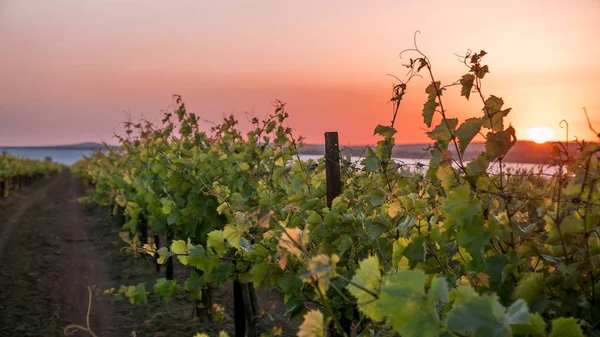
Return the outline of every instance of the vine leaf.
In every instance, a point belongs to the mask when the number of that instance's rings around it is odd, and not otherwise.
[[[387,278],[382,288],[380,303],[382,309],[395,331],[403,336],[410,337],[416,337],[421,336],[430,337],[439,336],[440,332],[439,317],[436,309],[433,304],[434,300],[440,300],[445,296],[444,285],[439,281],[435,281],[434,288],[429,297],[425,296],[424,288],[427,278],[424,272],[420,270],[403,270]]]
[[[437,302],[447,302],[449,294],[448,283],[446,279],[442,277],[436,277],[432,280],[430,289],[428,293],[432,301]]]
[[[515,129],[511,126],[504,131],[493,133],[488,133],[488,139],[485,145],[487,156],[490,161],[494,160],[500,157],[505,155],[512,147],[517,141],[515,131]]]
[[[424,121],[427,126],[427,127],[431,127],[433,116],[435,112],[435,110],[439,104],[433,100],[428,100],[424,105],[423,111],[422,116],[423,114]]]
[[[155,285],[154,286],[154,292],[161,295],[166,302],[170,301],[170,300],[174,294],[179,288],[179,286],[176,281],[172,280],[167,280],[166,278],[162,278],[157,280]]]
[[[526,303],[521,300],[514,302],[507,311],[498,301],[497,296],[487,294],[482,296],[475,296],[465,303],[454,307],[448,314],[447,319],[447,326],[449,331],[466,334],[474,332],[474,336],[481,337],[507,337],[512,336],[511,324],[530,324],[529,311]]]
[[[438,95],[438,93],[441,97],[443,88],[441,88],[441,83],[440,81],[436,81],[429,84],[425,91],[428,95],[428,100],[434,100]],[[439,91],[437,90],[439,87]]]
[[[378,125],[375,129],[374,131],[374,135],[378,134],[386,138],[390,138],[391,137],[396,133],[396,129],[393,128],[389,126]]]
[[[323,254],[314,257],[309,261],[308,266],[309,273],[304,274],[301,277],[304,282],[316,281],[320,291],[324,294],[326,293],[332,279],[332,278],[336,276],[336,264],[340,260],[338,256],[334,254],[330,258],[330,256]]]
[[[302,256],[303,250],[308,242],[309,233],[307,228],[303,231],[298,228],[285,228],[280,237],[279,242],[279,247],[284,249],[299,258]]]
[[[361,164],[364,165],[365,168],[367,172],[376,172],[380,166],[381,160],[371,148],[368,148],[368,153],[367,157],[363,160]]]
[[[483,120],[485,121],[484,126],[485,127],[492,130],[494,132],[500,132],[504,130],[503,120],[508,114],[512,110],[509,108],[501,111],[501,109],[504,103],[503,99],[493,95],[492,95],[485,101],[484,112],[484,116]]]
[[[146,304],[148,301],[145,287],[145,283],[140,283],[136,286],[128,286],[122,285],[117,294],[125,296],[129,300],[131,304],[139,305],[143,303]]]
[[[219,230],[215,230],[207,234],[207,247],[211,248],[216,252],[218,256],[223,256],[226,250],[225,245],[225,241],[226,239],[223,231]]]
[[[535,298],[540,294],[543,289],[544,285],[544,278],[542,273],[530,273],[521,278],[521,279],[518,283],[516,289],[515,287],[514,296],[515,298],[519,298],[524,300],[528,303],[532,303]]]
[[[383,312],[376,298],[361,288],[366,289],[374,293],[379,293],[379,291],[381,280],[381,274],[379,270],[379,261],[377,256],[371,256],[359,263],[359,268],[353,278],[351,283],[347,286],[348,291],[357,299],[357,305],[360,311],[362,312],[374,321],[378,322],[383,319]],[[355,283],[358,287],[354,285]]]
[[[230,225],[228,225],[224,227],[223,231],[223,235],[230,245],[238,249],[242,248],[241,247],[241,242],[242,234],[239,230],[234,227]]]
[[[186,280],[184,284],[184,289],[191,294],[192,297],[198,300],[202,299],[202,293],[203,281],[201,277],[198,272],[195,271],[194,270]]]
[[[478,134],[481,129],[483,125],[483,120],[479,118],[470,118],[465,121],[456,131],[456,135],[459,142],[459,146],[461,153],[464,153],[466,149],[474,137]]]
[[[323,314],[318,310],[312,310],[304,315],[304,321],[300,326],[297,335],[299,337],[325,337],[325,326],[323,320]]]
[[[474,260],[479,261],[483,256],[483,249],[489,240],[490,234],[486,231],[483,218],[483,209],[480,200],[471,197],[470,188],[464,185],[453,188],[442,205],[442,212],[446,220],[444,226],[449,230],[455,228],[459,229],[458,238],[458,243],[466,249],[470,253]]]
[[[463,75],[460,81],[461,85],[461,96],[465,96],[467,100],[469,100],[475,77],[474,75],[470,74],[465,74],[467,75]]]
[[[561,337],[565,336],[574,337],[584,337],[583,333],[580,327],[575,318],[569,317],[570,318],[560,317],[552,321],[552,329],[549,337]]]
[[[453,118],[451,119],[442,119],[439,125],[438,125],[431,131],[427,133],[430,138],[434,140],[439,141],[445,142],[450,140],[455,132],[456,127],[458,123],[458,119]]]
[[[511,327],[513,334],[526,335],[531,335],[535,337],[547,337],[546,330],[547,325],[544,320],[539,314],[535,313],[530,313],[530,320],[531,324],[516,324]]]
[[[171,249],[172,253],[176,254],[176,255],[178,259],[183,265],[187,265],[189,262],[189,257],[185,255],[189,254],[188,253],[188,247],[185,241],[181,240],[174,240],[171,245]]]

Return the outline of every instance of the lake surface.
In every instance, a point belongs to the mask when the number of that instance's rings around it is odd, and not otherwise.
[[[96,150],[82,149],[65,149],[43,148],[0,148],[0,151],[5,151],[14,156],[38,159],[43,159],[49,156],[54,161],[66,165],[70,165],[83,158],[84,155],[89,156],[93,154]],[[394,158],[394,160],[407,168],[412,168],[423,167],[426,169],[429,163],[429,159]],[[540,166],[536,164],[529,164],[507,163],[505,167],[513,169],[519,168],[528,170],[533,169],[537,172]],[[542,171],[547,174],[554,174],[557,169],[552,166],[543,166]],[[300,155],[303,160],[313,159],[318,160],[324,156],[321,155]],[[360,162],[364,159],[353,155],[350,159],[361,167]],[[496,164],[496,167],[491,167],[492,172],[499,170]]]
[[[63,149],[41,148],[0,148],[0,152],[5,151],[12,155],[19,157],[24,157],[36,159],[44,159],[49,156],[55,162],[67,165],[70,165],[83,158],[84,155],[89,156],[91,155],[96,151],[87,149]]]
[[[515,163],[503,163],[503,168],[505,169],[515,170],[520,169],[528,171],[532,170],[537,173],[541,170],[545,174],[555,174],[559,169],[555,166],[537,164]],[[428,168],[430,160],[426,159],[396,158],[392,158],[406,169],[413,169],[421,167],[425,170]],[[318,160],[324,156],[316,155],[301,155],[300,157],[304,160],[310,160],[308,159]],[[357,167],[362,167],[361,163],[364,157],[352,156],[350,160],[354,163],[357,163]],[[495,164],[496,165],[491,165],[488,171],[492,173],[498,173],[500,170],[499,165]],[[469,162],[465,161],[465,165]]]

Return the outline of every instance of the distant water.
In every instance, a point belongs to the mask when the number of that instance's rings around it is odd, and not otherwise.
[[[558,168],[554,166],[536,164],[518,163],[503,163],[503,169],[509,168],[507,169],[515,170],[522,169],[527,171],[532,170],[537,173],[541,170],[545,174],[555,174],[558,170]],[[429,165],[429,159],[394,158],[393,158],[397,163],[408,169],[412,169],[422,167],[426,169]],[[324,157],[321,155],[300,155],[300,159],[307,160],[311,159],[318,160]],[[364,158],[352,156],[351,161],[358,164],[357,167],[362,167],[361,162]],[[489,172],[494,173],[498,173],[499,169],[498,165],[490,165]],[[466,160],[465,164],[469,162]]]
[[[95,152],[94,150],[78,149],[64,149],[42,148],[20,148],[15,147],[11,148],[0,148],[0,152],[5,151],[12,155],[19,157],[24,157],[36,159],[44,159],[49,156],[55,162],[67,165],[70,165],[82,159],[84,155],[89,156]]]

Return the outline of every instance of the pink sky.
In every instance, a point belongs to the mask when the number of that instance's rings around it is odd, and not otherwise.
[[[162,110],[170,105],[172,93],[182,94],[190,110],[209,120],[218,121],[225,114],[234,113],[239,119],[246,120],[245,112],[252,111],[258,116],[266,114],[275,98],[287,102],[291,126],[311,143],[321,143],[324,131],[339,131],[342,145],[376,143],[371,131],[379,123],[386,123],[391,119],[390,91],[393,80],[388,73],[401,77],[406,73],[398,56],[401,50],[412,47],[413,33],[420,29],[419,46],[429,56],[440,79],[444,84],[459,78],[466,70],[454,57],[468,49],[489,51],[485,59],[492,70],[484,83],[485,92],[503,97],[513,111],[509,118],[523,139],[527,127],[549,126],[563,139],[558,123],[564,118],[570,122],[572,134],[592,140],[581,107],[586,106],[595,124],[600,127],[600,4],[597,0],[581,1],[425,1],[219,1],[156,1],[0,0],[0,146],[60,144],[89,141],[113,141],[112,134],[120,131],[128,109],[134,118],[142,116],[159,121]],[[400,115],[398,143],[427,142],[421,117],[426,80],[417,80],[411,85]],[[462,119],[480,114],[481,105],[458,99],[458,92],[449,93],[447,106],[450,115]]]

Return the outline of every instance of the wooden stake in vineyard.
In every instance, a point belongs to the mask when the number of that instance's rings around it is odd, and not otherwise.
[[[325,132],[325,150],[326,172],[327,205],[331,209],[333,199],[334,199],[341,194],[341,178],[340,167],[338,132]]]

